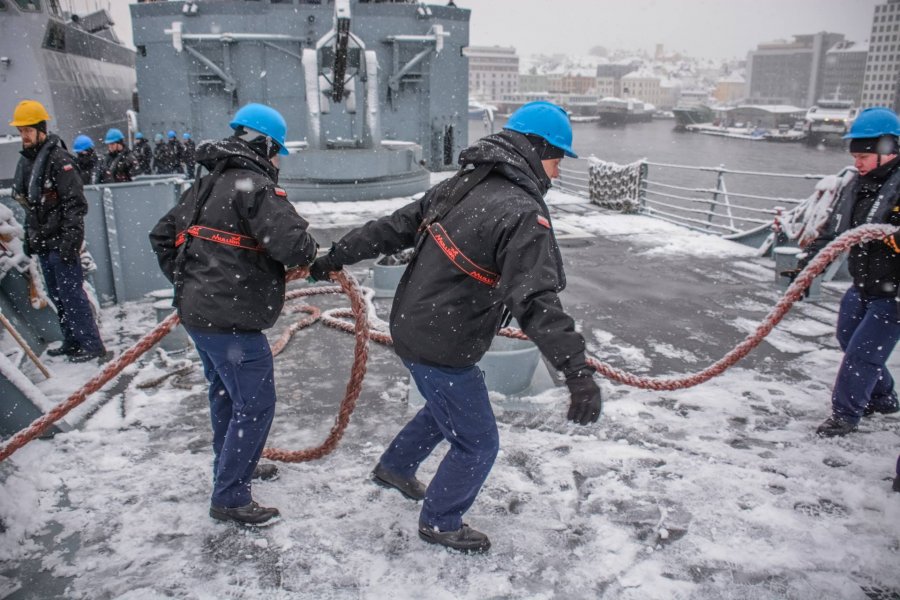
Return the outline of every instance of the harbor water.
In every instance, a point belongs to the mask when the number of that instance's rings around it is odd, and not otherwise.
[[[839,146],[810,146],[803,143],[779,143],[726,138],[696,133],[674,131],[674,120],[654,120],[650,122],[628,124],[622,127],[604,127],[594,122],[574,123],[574,148],[581,158],[594,156],[604,161],[626,164],[643,159],[651,162],[702,167],[717,167],[721,165],[730,170],[778,173],[830,175],[853,163],[846,150]],[[800,199],[812,194],[815,181],[746,176],[729,174],[727,180],[729,191]],[[715,187],[717,173],[679,170],[650,166],[650,179],[686,186]],[[489,132],[481,121],[471,120],[469,129],[470,142]],[[563,162],[563,166],[583,171],[587,168],[585,162],[569,160]],[[505,118],[497,116],[494,130],[502,128]]]

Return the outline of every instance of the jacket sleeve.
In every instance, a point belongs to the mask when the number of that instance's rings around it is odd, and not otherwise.
[[[180,210],[188,194],[192,191],[189,189],[183,193],[178,204],[162,217],[152,229],[149,235],[150,243],[163,273],[170,282],[174,283],[175,260],[177,255],[177,249],[175,245],[177,234],[177,225],[176,212]]]
[[[559,282],[556,261],[551,243],[551,230],[540,223],[539,218],[546,222],[537,210],[520,214],[516,222],[506,231],[500,244],[497,259],[501,274],[499,286],[504,303],[519,323],[526,334],[534,342],[555,368],[563,372],[567,379],[586,375],[595,371],[586,363],[584,338],[575,330],[575,322],[564,310],[556,292]]]
[[[307,266],[315,259],[318,246],[315,240],[307,231],[308,222],[299,215],[288,199],[285,191],[269,184],[252,193],[252,199],[239,203],[238,208],[249,229],[249,233],[262,245],[269,256],[287,267]]]
[[[58,155],[60,159],[53,161],[53,170],[51,174],[58,197],[61,217],[60,226],[61,235],[60,242],[60,252],[64,257],[73,258],[79,255],[84,238],[84,218],[87,212],[88,208],[83,191],[83,184],[80,173],[71,156],[67,152],[61,151]]]
[[[410,203],[398,209],[392,214],[370,222],[349,232],[332,246],[331,257],[340,265],[352,264],[384,254],[389,255],[414,246],[416,242],[418,229],[423,219],[424,209],[433,193],[433,188],[421,199]]]

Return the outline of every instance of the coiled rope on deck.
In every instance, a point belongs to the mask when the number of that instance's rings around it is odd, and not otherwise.
[[[340,293],[347,294],[351,302],[351,312],[356,318],[355,330],[356,340],[351,376],[334,425],[325,441],[318,447],[297,451],[266,449],[263,455],[274,460],[293,462],[317,459],[329,453],[336,447],[346,428],[360,393],[368,356],[367,345],[369,337],[368,315],[359,283],[350,275],[343,271],[334,276],[339,286],[322,286],[289,291],[286,295],[286,300],[307,296]],[[4,460],[31,441],[39,436],[119,374],[128,366],[149,350],[176,326],[180,320],[174,312],[114,360],[106,364],[99,372],[65,400],[21,430],[0,446],[0,461]],[[313,309],[311,316],[291,325],[273,346],[273,354],[281,351],[293,332],[314,322],[318,318],[317,309]],[[287,281],[305,278],[309,270],[302,268],[288,271]]]

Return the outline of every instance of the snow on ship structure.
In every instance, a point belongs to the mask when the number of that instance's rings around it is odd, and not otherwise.
[[[407,2],[392,2],[285,0],[208,0],[189,2],[151,2],[131,5],[141,106],[140,121],[143,131],[191,131],[196,139],[227,137],[229,118],[237,108],[251,101],[268,103],[287,117],[290,155],[282,157],[280,182],[304,200],[356,200],[403,196],[423,191],[428,187],[428,170],[454,169],[458,152],[467,145],[467,60],[461,52],[468,43],[469,11],[451,6],[436,6]]]

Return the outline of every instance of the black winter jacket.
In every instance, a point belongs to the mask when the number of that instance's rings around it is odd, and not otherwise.
[[[75,156],[76,165],[79,169],[83,185],[97,184],[99,178],[99,161],[98,157],[93,149],[89,149],[78,153]]]
[[[149,143],[146,139],[141,139],[136,141],[132,151],[138,164],[141,173],[152,174],[152,169],[153,151]]]
[[[806,248],[807,256],[800,265],[805,266],[821,249],[845,231],[866,224],[888,224],[900,227],[900,157],[864,175],[859,177],[845,187],[828,223],[822,234]],[[848,267],[855,284],[864,295],[871,297],[893,297],[897,295],[900,284],[900,255],[880,239],[850,248],[848,259]]]
[[[130,150],[125,149],[114,153],[108,153],[99,169],[99,183],[119,183],[132,181],[134,176],[141,172],[140,166],[136,157]]]
[[[168,212],[151,231],[150,240],[164,274],[175,284],[175,305],[185,325],[219,331],[257,331],[269,328],[275,323],[284,304],[286,267],[306,266],[315,258],[317,244],[306,230],[308,223],[299,216],[284,191],[276,186],[278,170],[239,139],[229,138],[219,142],[201,144],[197,152],[198,161],[211,172],[197,182],[183,194],[178,205]],[[253,238],[260,244],[261,250],[244,249],[206,239],[187,236],[184,244],[176,248],[176,237],[193,224]],[[199,195],[202,200],[207,191],[208,195],[195,224],[191,223]],[[217,164],[224,168],[216,175]]]
[[[495,286],[480,282],[456,266],[429,234],[401,279],[392,307],[390,323],[395,350],[400,357],[416,362],[449,367],[468,367],[481,359],[501,325],[505,306],[552,364],[571,378],[593,371],[585,364],[585,342],[562,307],[557,295],[565,286],[562,262],[543,197],[551,184],[535,151],[521,134],[506,131],[485,138],[460,153],[461,165],[495,164],[492,172],[439,221],[462,254],[482,268],[500,275]],[[423,198],[345,235],[329,252],[336,263],[346,264],[415,246],[420,237],[419,226],[431,203],[459,182],[456,176],[430,189]]]
[[[153,152],[154,170],[157,174],[170,174],[180,172],[179,164],[180,160],[170,145],[165,142],[160,142],[155,145]]]
[[[26,242],[29,253],[45,254],[55,250],[68,259],[75,259],[79,254],[84,238],[84,220],[88,207],[83,192],[83,185],[80,172],[75,163],[74,157],[66,150],[65,145],[55,134],[50,134],[39,148],[22,150],[13,185],[13,195],[26,209]]]

